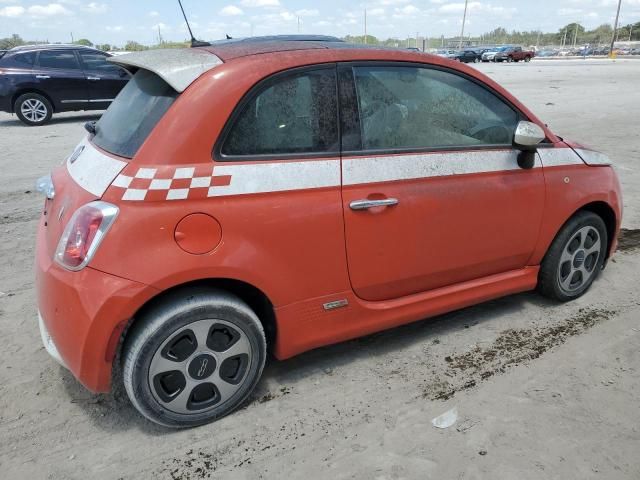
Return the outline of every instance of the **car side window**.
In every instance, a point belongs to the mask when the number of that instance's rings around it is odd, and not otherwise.
[[[99,71],[107,73],[119,72],[119,67],[107,61],[108,56],[101,54],[97,53],[88,51],[80,51],[79,53],[83,63],[84,67],[88,70]]]
[[[519,115],[508,105],[487,89],[462,76],[442,70],[409,66],[357,66],[353,68],[357,93],[363,149],[367,150],[485,146],[490,145],[511,145]]]
[[[70,50],[49,50],[45,51],[40,51],[38,58],[38,65],[44,68],[67,69],[80,69],[79,63],[74,52]]]
[[[21,53],[14,55],[13,60],[18,63],[30,66],[33,66],[34,62],[35,62],[36,52],[24,52],[26,53]]]
[[[247,102],[231,127],[221,148],[222,156],[274,155],[302,153],[323,153],[339,151],[339,145],[337,105],[337,85],[335,67],[310,70],[276,77],[267,81],[265,88]]]

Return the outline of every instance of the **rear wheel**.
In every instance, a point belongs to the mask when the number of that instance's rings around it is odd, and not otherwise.
[[[508,58],[507,56],[507,62],[509,63],[513,62],[513,58],[509,56]]]
[[[51,104],[47,98],[37,93],[27,93],[18,97],[14,105],[14,111],[20,120],[27,125],[32,126],[36,126],[45,124],[51,119],[53,111]]]
[[[526,56],[524,59],[524,61],[528,63],[529,61],[530,63],[531,57],[527,56]]]
[[[127,393],[135,408],[151,421],[169,427],[188,427],[208,423],[228,414],[240,406],[253,390],[261,375],[266,359],[266,342],[262,325],[253,311],[237,297],[218,290],[201,289],[197,291],[183,291],[169,296],[143,314],[137,321],[125,342],[123,378]]]
[[[544,258],[540,268],[538,289],[545,296],[562,301],[568,301],[583,295],[593,282],[602,268],[605,258],[608,241],[606,227],[601,217],[591,212],[582,211],[578,213],[567,222],[554,240]]]

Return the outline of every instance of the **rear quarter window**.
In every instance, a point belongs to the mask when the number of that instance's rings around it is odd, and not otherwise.
[[[167,83],[154,73],[140,69],[131,79],[108,108],[96,125],[96,133],[92,142],[99,147],[113,154],[123,157],[132,158],[153,129],[179,95]]]

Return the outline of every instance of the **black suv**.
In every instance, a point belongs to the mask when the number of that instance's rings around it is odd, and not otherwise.
[[[124,69],[106,61],[110,54],[92,48],[75,45],[32,45],[13,48],[0,55],[0,111],[15,113],[26,125],[41,125],[49,121],[54,112],[85,110],[105,110],[131,77]]]

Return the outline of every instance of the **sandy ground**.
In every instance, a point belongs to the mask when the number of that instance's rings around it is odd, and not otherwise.
[[[96,115],[70,114],[56,118],[50,125],[36,129],[23,127],[15,118],[0,113],[0,292],[0,477],[8,479],[82,479],[317,478],[390,479],[394,478],[501,479],[635,479],[640,478],[640,313],[638,229],[640,225],[640,139],[638,135],[640,98],[640,61],[555,61],[477,66],[519,96],[559,134],[600,147],[616,160],[625,195],[624,243],[620,251],[587,295],[569,304],[557,305],[531,293],[513,296],[354,341],[314,351],[285,362],[271,362],[251,402],[244,409],[212,425],[184,431],[168,431],[144,421],[122,395],[91,395],[49,357],[39,341],[32,273],[34,234],[43,199],[33,191],[34,180],[66,157],[83,133],[82,123]],[[434,429],[430,420],[455,406],[459,420],[448,429]]]

